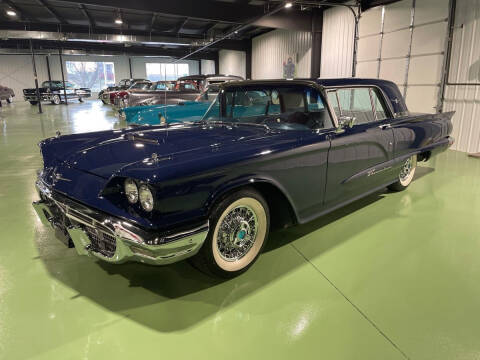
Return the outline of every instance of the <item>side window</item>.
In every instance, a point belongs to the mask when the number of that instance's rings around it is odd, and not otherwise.
[[[307,104],[308,115],[310,123],[310,127],[314,129],[327,129],[333,127],[333,123],[330,116],[329,112],[325,105],[323,100],[319,92],[311,88],[306,88],[305,92]]]
[[[327,94],[328,100],[335,113],[337,117],[337,118],[341,116],[340,108],[336,91],[328,91]]]
[[[356,118],[355,124],[359,125],[375,121],[370,95],[369,88],[352,88],[350,89],[338,89],[337,92],[341,110],[342,115]]]
[[[371,89],[371,93],[374,104],[374,108],[375,114],[377,121],[383,120],[387,119],[387,112],[379,94],[377,90],[373,89]]]
[[[338,117],[342,116],[355,117],[356,119],[355,123],[356,125],[383,120],[387,119],[387,112],[384,104],[377,90],[373,88],[361,88],[342,88],[329,91],[328,96],[329,101],[335,112]]]

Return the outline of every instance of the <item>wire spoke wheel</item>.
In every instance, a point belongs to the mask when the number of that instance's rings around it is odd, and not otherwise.
[[[251,248],[256,238],[258,223],[257,218],[253,210],[247,206],[239,206],[230,211],[224,218],[221,224],[217,237],[217,246],[221,257],[227,261],[236,261],[242,258]]]
[[[231,273],[240,272],[247,268],[253,263],[259,254],[265,242],[267,236],[269,223],[266,207],[264,204],[254,197],[241,197],[234,201],[224,208],[217,220],[215,226],[211,240],[211,246],[214,262],[222,271]]]
[[[407,159],[404,163],[401,169],[399,176],[399,180],[400,184],[404,186],[408,186],[412,180],[415,172],[416,166],[416,156],[412,156]]]

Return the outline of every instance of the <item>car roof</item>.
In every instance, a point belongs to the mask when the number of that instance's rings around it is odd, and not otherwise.
[[[213,78],[228,78],[243,79],[242,77],[234,75],[216,74],[202,74],[200,75],[192,75],[180,77],[178,79],[179,81],[188,80],[203,80]]]
[[[307,85],[318,85],[325,88],[351,87],[364,86],[376,87],[382,91],[390,102],[392,106],[394,113],[397,114],[408,112],[404,99],[396,84],[388,80],[373,78],[330,78],[326,79],[318,78],[300,78],[298,79],[279,79],[257,80],[238,81],[226,82],[219,85],[225,89],[233,87],[239,87],[260,85],[279,86],[288,84]]]

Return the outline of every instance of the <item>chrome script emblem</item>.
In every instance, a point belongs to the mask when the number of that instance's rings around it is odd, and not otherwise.
[[[73,180],[66,178],[64,178],[61,173],[56,173],[54,176],[55,180],[58,181],[65,181],[70,182]]]

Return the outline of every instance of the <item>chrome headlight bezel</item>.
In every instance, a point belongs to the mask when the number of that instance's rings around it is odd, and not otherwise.
[[[136,183],[133,179],[129,178],[126,178],[124,182],[124,190],[127,200],[130,204],[134,204],[138,202],[139,200],[139,191],[138,187]]]
[[[146,184],[142,184],[139,188],[139,201],[141,206],[143,210],[147,212],[151,212],[153,210],[154,206],[154,198],[152,193],[150,189]]]

